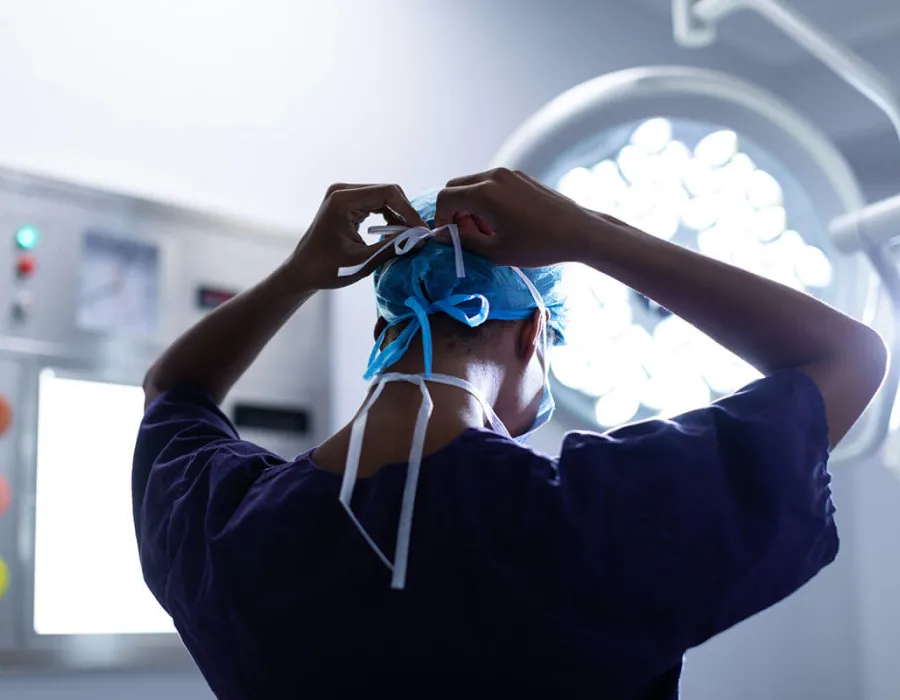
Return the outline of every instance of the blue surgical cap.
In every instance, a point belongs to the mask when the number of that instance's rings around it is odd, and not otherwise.
[[[518,320],[530,317],[538,306],[531,292],[513,268],[495,265],[484,258],[467,252],[463,253],[465,277],[457,277],[453,247],[430,240],[420,250],[396,257],[374,273],[377,313],[389,324],[373,348],[365,377],[370,379],[388,368],[404,355],[416,333],[422,331],[425,368],[426,375],[431,373],[431,332],[428,317],[437,313],[443,313],[463,324],[474,328],[489,320]],[[565,337],[563,325],[565,301],[561,284],[561,266],[522,269],[535,287],[549,313],[549,327],[556,342],[563,342]],[[413,199],[411,203],[430,227],[434,226],[438,190],[433,190]],[[406,324],[402,331],[387,347],[381,348],[388,328]]]

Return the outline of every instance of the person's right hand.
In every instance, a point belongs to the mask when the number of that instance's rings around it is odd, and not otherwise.
[[[501,168],[453,180],[438,194],[435,227],[456,222],[464,248],[499,265],[523,267],[536,267],[579,260],[583,257],[587,241],[594,235],[603,217],[580,206],[521,172]]]

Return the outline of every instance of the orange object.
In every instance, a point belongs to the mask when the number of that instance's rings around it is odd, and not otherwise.
[[[36,262],[33,256],[25,254],[19,256],[16,267],[17,273],[19,277],[27,277],[33,274],[36,266]]]
[[[9,509],[11,502],[11,489],[7,480],[0,474],[0,519],[4,516]]]
[[[13,414],[13,410],[8,400],[1,396],[0,397],[0,436],[6,433],[12,423]]]

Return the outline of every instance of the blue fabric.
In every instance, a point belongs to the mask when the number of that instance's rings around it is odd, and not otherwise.
[[[821,395],[807,375],[791,370],[760,381],[713,405],[669,421],[645,421],[607,434],[569,433],[556,460],[483,430],[471,429],[422,462],[406,591],[390,590],[390,575],[338,505],[339,475],[317,469],[307,453],[288,462],[239,437],[229,421],[206,395],[186,390],[167,391],[148,407],[137,441],[134,467],[150,471],[146,493],[135,492],[139,547],[146,584],[169,613],[214,692],[221,699],[385,697],[479,697],[496,688],[505,697],[559,696],[638,700],[674,700],[684,652],[790,595],[834,559],[838,546],[827,468],[827,429]],[[396,463],[357,483],[352,506],[381,549],[392,552],[407,466]]]
[[[422,331],[425,373],[431,373],[431,337],[428,316],[441,312],[470,327],[476,327],[488,320],[519,320],[529,317],[538,306],[527,287],[511,268],[498,266],[479,256],[464,252],[465,278],[457,278],[453,247],[430,240],[421,250],[394,258],[374,274],[377,311],[388,323],[388,328],[406,323],[403,333],[382,350],[383,336],[377,340],[371,355],[365,376],[368,380],[387,369],[405,353],[417,332]],[[550,315],[549,327],[556,342],[563,342],[565,337],[565,298],[560,284],[562,268],[557,266],[521,270],[534,285]],[[438,190],[432,190],[410,201],[429,226],[433,227]]]

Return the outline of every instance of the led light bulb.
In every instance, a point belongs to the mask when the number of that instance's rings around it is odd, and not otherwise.
[[[636,146],[646,153],[653,154],[661,152],[669,142],[672,136],[672,124],[668,119],[662,118],[655,118],[643,122],[633,133],[630,140]]]

